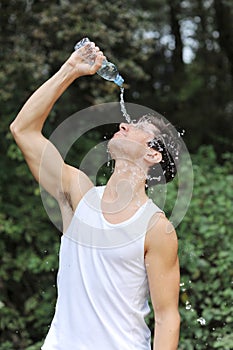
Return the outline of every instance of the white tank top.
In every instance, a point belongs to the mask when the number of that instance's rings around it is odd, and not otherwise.
[[[151,350],[150,342],[151,334],[145,322],[145,317],[149,312],[148,299],[149,293],[146,270],[144,262],[144,241],[149,221],[155,212],[163,212],[149,199],[130,219],[118,224],[112,224],[106,221],[100,209],[101,200],[105,186],[90,189],[79,203],[67,232],[61,238],[58,278],[58,296],[55,313],[50,329],[41,350]]]

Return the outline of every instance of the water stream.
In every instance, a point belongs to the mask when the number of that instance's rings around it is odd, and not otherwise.
[[[120,87],[120,103],[121,111],[127,123],[130,123],[131,122],[131,118],[129,114],[128,114],[125,106],[124,97],[124,88],[122,87]]]

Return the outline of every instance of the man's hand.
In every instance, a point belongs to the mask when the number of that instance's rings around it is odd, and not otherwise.
[[[78,49],[74,52],[72,54],[66,62],[65,65],[67,64],[71,66],[74,70],[77,77],[83,76],[86,75],[91,75],[95,74],[102,65],[103,60],[107,58],[103,55],[103,52],[92,42],[88,42],[90,43],[87,43],[82,47]]]

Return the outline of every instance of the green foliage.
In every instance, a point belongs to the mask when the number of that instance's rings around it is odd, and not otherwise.
[[[233,318],[232,314],[233,296],[232,284],[233,278],[233,248],[231,243],[233,239],[232,227],[233,223],[232,211],[233,193],[233,155],[229,153],[221,155],[221,164],[217,163],[216,154],[211,146],[200,148],[199,152],[192,156],[194,176],[194,186],[192,198],[188,212],[180,224],[176,229],[179,240],[179,253],[181,272],[180,299],[181,328],[179,350],[228,349],[233,348],[233,341],[232,330]],[[168,217],[172,210],[170,203],[174,203],[177,195],[177,185],[175,181],[167,185],[167,196],[165,206],[165,211]],[[151,330],[155,326],[152,316],[148,320]],[[156,201],[156,194],[153,199]]]
[[[126,81],[126,101],[141,104],[156,110],[167,116],[170,121],[187,129],[190,133],[186,141],[190,150],[195,151],[200,144],[214,144],[216,149],[220,147],[226,150],[232,149],[231,137],[232,131],[232,64],[233,60],[231,46],[233,5],[226,1],[184,1],[180,3],[168,0],[158,1],[123,1],[118,0],[113,2],[93,0],[85,1],[51,1],[47,4],[43,1],[17,1],[1,0],[1,29],[0,38],[3,49],[0,57],[1,63],[4,68],[0,74],[1,112],[4,117],[0,124],[1,130],[5,130],[25,100],[35,88],[56,72],[72,50],[75,44],[81,37],[88,36],[98,44],[108,58],[117,64]],[[47,126],[48,133],[68,115],[91,104],[118,101],[118,88],[97,76],[83,78],[73,84],[73,89],[69,89],[54,108]],[[189,64],[185,63],[184,54],[190,47]],[[228,21],[221,20],[222,10],[228,15]],[[176,42],[180,42],[183,57],[180,52],[180,47],[176,50]]]
[[[193,156],[195,183],[192,199],[189,210],[177,230],[179,241],[179,251],[181,270],[180,311],[182,320],[179,350],[186,349],[227,349],[233,346],[231,327],[233,321],[231,312],[233,297],[232,289],[233,265],[232,232],[231,228],[233,219],[231,213],[231,209],[233,197],[232,154],[223,154],[221,165],[216,162],[216,156],[212,147],[203,147],[198,154]],[[14,349],[39,350],[42,340],[46,334],[53,314],[56,297],[55,278],[57,270],[59,237],[54,227],[49,223],[36,190],[36,186],[32,182],[29,190],[20,186],[12,188],[12,184],[5,183],[8,201],[1,207],[0,226],[1,239],[0,244],[1,267],[0,278],[1,297],[0,302],[0,330],[1,350]],[[176,195],[176,186],[171,183],[168,187],[167,196],[167,202],[173,202]],[[30,176],[27,172],[22,176],[20,171],[14,182],[32,181]],[[148,325],[153,329],[153,313],[148,319]],[[100,183],[103,176],[100,172],[99,177]],[[18,166],[22,166],[21,159]],[[167,210],[169,215],[169,204]]]
[[[233,276],[233,248],[231,243],[233,238],[232,226],[233,222],[232,212],[233,192],[233,159],[232,154],[222,155],[225,160],[222,164],[218,164],[212,147],[203,147],[193,158],[195,182],[192,200],[188,213],[177,230],[180,243],[181,284],[180,309],[182,320],[180,350],[185,349],[228,349],[233,348],[232,326],[233,322],[232,310],[233,296],[232,284]]]
[[[192,151],[196,151],[201,144],[213,143],[217,156],[211,147],[203,147],[197,155],[193,156],[195,180],[194,192],[189,211],[177,229],[180,242],[181,282],[180,310],[182,318],[180,349],[230,349],[233,345],[231,329],[232,319],[231,311],[232,307],[232,220],[231,211],[233,195],[232,182],[232,154],[224,152],[232,149],[232,117],[233,113],[232,92],[232,47],[225,38],[231,40],[233,4],[229,1],[180,1],[181,6],[176,6],[171,23],[171,11],[179,2],[153,0],[121,1],[51,1],[1,0],[0,4],[1,28],[0,36],[1,46],[0,61],[3,68],[0,74],[0,134],[1,138],[0,175],[0,350],[39,350],[53,315],[56,296],[55,279],[58,260],[59,234],[49,221],[41,202],[40,191],[32,178],[20,152],[9,134],[9,125],[28,96],[43,82],[57,70],[73,49],[74,43],[84,36],[88,36],[98,44],[109,59],[117,64],[126,81],[126,101],[140,104],[162,112],[172,122],[187,129],[186,142]],[[45,126],[45,134],[49,135],[67,116],[92,104],[119,100],[119,91],[117,87],[96,76],[82,78],[71,87],[56,104]],[[78,153],[75,146],[67,157],[72,161],[79,163],[85,153],[99,139],[99,133],[93,132],[89,137],[83,138]],[[181,61],[177,69],[176,39],[181,37],[183,47],[191,46],[193,57],[189,64]],[[169,196],[174,203],[175,184],[169,184],[167,211],[169,212]],[[98,184],[106,182],[105,167],[98,175]],[[227,13],[228,20],[221,21],[221,12]],[[153,315],[149,315],[148,322],[153,329]],[[174,31],[174,22],[179,24],[179,31]],[[206,324],[200,325],[201,317],[205,319]],[[189,24],[194,30],[188,31]],[[192,42],[187,43],[188,37]]]
[[[57,268],[57,257],[59,241],[58,233],[48,221],[47,216],[41,204],[38,188],[27,168],[21,154],[12,142],[12,138],[8,134],[7,139],[12,143],[9,148],[8,157],[1,161],[1,169],[0,194],[1,198],[0,205],[0,261],[1,265],[0,278],[0,349],[13,349],[22,350],[42,339],[47,330],[50,321],[45,322],[46,318],[52,316],[56,296],[54,272]]]

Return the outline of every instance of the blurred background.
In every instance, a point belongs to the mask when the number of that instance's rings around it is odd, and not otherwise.
[[[162,114],[177,127],[185,130],[184,140],[192,158],[194,175],[194,188],[189,210],[177,229],[181,270],[180,303],[181,322],[180,350],[233,349],[233,318],[232,314],[233,298],[233,217],[232,213],[233,193],[233,2],[229,0],[144,0],[112,1],[82,0],[78,1],[66,0],[55,1],[35,0],[1,0],[0,5],[1,46],[0,55],[0,215],[0,350],[39,350],[53,316],[56,297],[56,278],[60,233],[50,222],[41,202],[40,191],[9,132],[9,125],[32,92],[57,71],[73,50],[75,43],[85,36],[96,42],[110,61],[115,63],[125,80],[125,101],[146,106]],[[57,126],[70,115],[84,108],[101,103],[119,102],[119,88],[96,75],[92,77],[83,77],[73,83],[55,105],[45,126],[44,134],[48,137]],[[90,131],[70,153],[70,161],[78,164],[89,149],[102,140],[105,134],[111,134],[112,130],[103,128]],[[171,186],[166,195],[172,200],[176,195],[176,188]],[[153,332],[153,313],[146,319]],[[102,184],[107,177],[107,171],[98,175]]]

